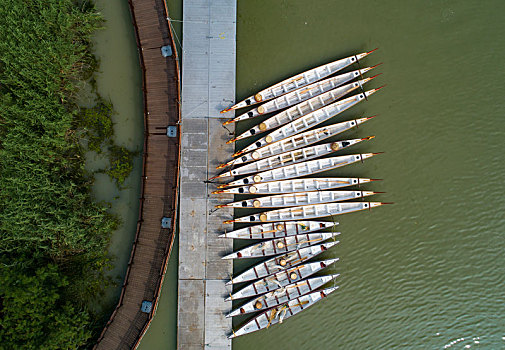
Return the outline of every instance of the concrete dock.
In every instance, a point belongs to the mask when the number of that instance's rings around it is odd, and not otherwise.
[[[218,238],[218,234],[224,232],[223,220],[231,219],[233,212],[230,208],[213,211],[215,205],[233,201],[233,195],[209,195],[215,186],[204,181],[216,174],[216,166],[230,158],[234,147],[225,143],[230,137],[229,132],[222,127],[223,117],[232,117],[218,113],[223,109],[233,104],[235,96],[236,18],[236,0],[184,0],[183,5],[182,101],[182,144],[180,192],[178,308],[178,326],[177,345],[179,350],[208,349],[231,349],[231,340],[226,339],[232,327],[231,320],[223,316],[231,309],[231,302],[224,302],[224,298],[231,290],[224,285],[232,273],[232,260],[222,260],[221,256],[233,250],[233,240]]]

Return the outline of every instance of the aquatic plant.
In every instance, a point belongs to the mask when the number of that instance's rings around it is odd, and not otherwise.
[[[102,153],[102,145],[107,142],[112,142],[111,139],[114,133],[113,128],[112,116],[113,112],[112,104],[99,97],[98,100],[94,106],[90,108],[82,108],[78,115],[78,122],[77,127],[83,131],[83,136],[87,141],[87,148],[98,153]]]
[[[131,172],[133,168],[133,158],[136,153],[129,151],[127,148],[114,145],[109,148],[109,168],[105,171],[111,178],[116,180],[119,185],[123,184],[124,182]]]

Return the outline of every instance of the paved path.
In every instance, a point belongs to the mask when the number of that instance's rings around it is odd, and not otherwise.
[[[233,251],[233,244],[231,240],[217,238],[218,234],[224,231],[222,221],[231,218],[232,210],[224,209],[209,214],[216,204],[232,201],[233,197],[229,195],[209,195],[216,186],[203,182],[216,173],[215,167],[230,157],[233,152],[233,145],[224,144],[230,137],[229,133],[222,127],[220,117],[231,115],[220,115],[219,111],[231,105],[235,96],[235,68],[236,0],[185,0],[183,4],[183,55],[182,78],[182,151],[181,163],[179,247],[178,339],[178,350],[207,349],[231,349],[231,342],[226,336],[231,330],[231,320],[223,316],[231,307],[231,302],[224,302],[223,298],[230,292],[224,285],[232,273],[232,261],[219,258],[225,253]]]

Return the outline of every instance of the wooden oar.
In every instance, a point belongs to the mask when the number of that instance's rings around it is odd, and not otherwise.
[[[291,264],[292,265],[300,263],[308,259],[308,257],[302,257],[298,259],[297,260],[289,261]]]
[[[277,308],[273,308],[271,311],[271,312],[270,316],[267,317],[268,321],[269,321],[266,327],[267,330],[270,327],[271,323],[276,316],[279,310]]]
[[[318,238],[318,239],[309,240],[305,241],[303,241],[296,243],[287,244],[285,245],[281,248],[277,247],[278,249],[282,249],[282,248],[294,245],[296,245],[308,243],[322,240],[322,238]],[[251,248],[252,250],[256,250],[259,246],[260,247],[265,244],[265,242],[261,242]],[[277,242],[277,244],[279,243],[283,243],[281,242]]]
[[[256,234],[262,234],[276,232],[279,230],[269,230],[267,231],[263,231]],[[248,236],[251,234],[249,233],[246,233],[242,234],[237,235],[239,236]]]
[[[279,272],[283,270],[285,270],[291,267],[292,266],[302,262],[308,259],[308,257],[302,257],[302,258],[295,260],[292,261],[288,259],[284,260],[286,261],[286,265],[284,266],[280,265],[273,266],[278,269]],[[291,252],[294,253],[292,257],[290,257],[290,258],[295,257],[296,257],[296,252]],[[288,261],[290,264],[290,266],[287,265]]]
[[[313,242],[320,241],[324,239],[322,238],[319,238],[311,240],[297,242],[297,243],[286,244],[286,247],[289,246],[303,244]]]
[[[283,320],[287,312],[288,308],[284,308],[282,311],[282,315],[279,316],[279,323],[282,324],[283,322]]]
[[[273,277],[267,278],[266,277],[265,281],[276,281],[274,282],[279,283],[277,279],[276,280],[275,276],[271,276]],[[300,269],[304,267],[305,266],[299,266],[295,268],[289,273],[292,273],[299,270]]]
[[[232,155],[232,157],[236,157],[241,155],[246,152],[243,150],[240,151],[236,152]],[[325,130],[321,130],[316,133],[317,134],[319,134],[324,133],[329,131],[326,128]],[[279,142],[287,139],[283,139],[278,141],[277,141],[273,143],[268,144],[271,145],[277,142]],[[297,137],[299,138],[297,139],[293,139],[296,140],[300,140],[304,138]],[[299,136],[297,135],[293,135],[290,137],[295,136]],[[261,148],[263,147],[258,147]]]

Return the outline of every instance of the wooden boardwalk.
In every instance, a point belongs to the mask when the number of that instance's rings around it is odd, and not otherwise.
[[[167,11],[164,0],[128,0],[136,35],[140,64],[142,72],[144,107],[144,128],[145,132],[143,160],[143,170],[138,223],[130,259],[119,302],[96,344],[94,349],[132,349],[136,348],[154,315],[168,259],[170,255],[174,239],[174,231],[177,213],[176,209],[177,203],[180,154],[180,109],[179,70],[177,53],[168,21]],[[162,46],[171,46],[173,54],[169,57],[163,57],[161,51]],[[141,311],[143,301],[152,302],[152,308],[150,312]],[[168,126],[176,127],[177,132],[175,137],[167,137]],[[170,228],[162,228],[163,218]]]

